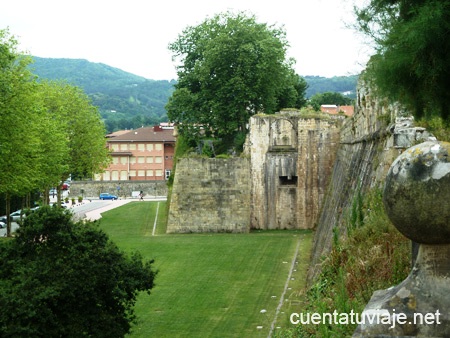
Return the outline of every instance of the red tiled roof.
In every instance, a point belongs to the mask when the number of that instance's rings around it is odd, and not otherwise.
[[[137,141],[146,142],[175,142],[174,131],[173,129],[163,129],[157,126],[158,127],[144,127],[133,130],[127,131],[127,132],[111,138],[107,142],[133,142]]]
[[[120,131],[116,131],[106,135],[106,138],[110,138],[119,136],[129,132],[131,130],[118,130]]]
[[[328,105],[321,105],[321,111],[326,113],[335,115],[340,113],[341,112],[345,113],[343,114],[350,117],[353,116],[354,112],[354,106],[346,106]]]

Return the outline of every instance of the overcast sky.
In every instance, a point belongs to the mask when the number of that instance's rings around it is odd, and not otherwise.
[[[245,11],[256,16],[258,22],[284,26],[290,46],[289,55],[297,61],[295,68],[299,75],[317,75],[326,77],[357,74],[362,70],[368,58],[369,49],[360,36],[353,30],[345,27],[354,21],[353,2],[361,3],[365,0],[274,0],[270,1],[252,0],[227,0],[219,2],[212,0],[152,0],[76,0],[1,0],[0,9],[0,30],[9,27],[10,33],[17,37],[21,50],[35,56],[51,58],[80,58],[109,65],[134,74],[157,80],[167,80],[176,79],[175,65],[172,61],[172,55],[167,47],[169,43],[175,41],[186,27],[198,25],[207,18],[228,10]]]

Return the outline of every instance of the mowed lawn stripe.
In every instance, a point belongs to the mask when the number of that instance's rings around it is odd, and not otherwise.
[[[292,259],[298,241],[312,240],[309,232],[295,231],[276,231],[245,234],[197,234],[144,236],[141,225],[148,219],[154,220],[154,216],[149,217],[146,213],[156,212],[156,202],[135,202],[104,213],[100,225],[120,247],[127,251],[139,251],[146,259],[155,259],[155,266],[159,271],[156,280],[156,285],[150,296],[144,294],[140,295],[136,307],[139,322],[130,337],[266,337],[289,272],[289,264],[282,263]],[[164,206],[160,205],[158,223],[165,217],[161,211]],[[151,209],[144,204],[155,204]],[[261,313],[264,308],[267,312]]]

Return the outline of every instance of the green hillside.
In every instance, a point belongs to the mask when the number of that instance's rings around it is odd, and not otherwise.
[[[101,63],[95,63],[82,59],[61,59],[33,57],[34,62],[30,67],[35,75],[42,79],[63,80],[74,85],[81,87],[92,100],[93,104],[97,106],[105,121],[108,131],[112,131],[120,129],[129,129],[147,125],[156,124],[162,121],[167,121],[165,106],[172,92],[175,81],[157,80],[150,80]]]
[[[44,58],[33,56],[34,63],[30,65],[31,70],[41,79],[64,80],[83,89],[92,100],[93,104],[98,107],[101,114],[104,119],[108,132],[123,129],[132,129],[168,121],[165,106],[173,90],[173,85],[177,82],[173,80],[155,80],[147,79],[101,63],[90,62],[84,59]],[[306,93],[308,98],[317,93],[332,92],[338,92],[355,99],[357,76],[344,76],[328,78],[317,76],[304,76],[308,86]]]
[[[337,76],[329,78],[317,76],[305,76],[304,78],[308,85],[306,92],[306,96],[309,98],[315,94],[320,93],[331,92],[335,92],[340,93],[350,98],[355,99],[356,97],[356,86],[358,78],[358,75],[353,75],[351,76]]]

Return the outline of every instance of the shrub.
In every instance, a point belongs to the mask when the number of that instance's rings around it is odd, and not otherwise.
[[[151,291],[156,273],[152,269],[152,261],[143,262],[138,252],[127,257],[94,223],[73,222],[71,212],[58,208],[42,207],[25,219],[23,225],[17,230],[16,237],[7,242],[0,243],[0,325],[2,336],[15,337],[121,337],[130,332],[131,324],[135,319],[133,308],[139,291]]]
[[[335,310],[339,313],[348,313],[352,310],[356,313],[361,313],[375,290],[384,289],[397,284],[406,278],[410,270],[410,241],[399,233],[389,220],[384,210],[381,191],[376,188],[364,196],[357,192],[351,205],[345,226],[346,237],[334,235],[334,245],[332,251],[323,261],[321,274],[312,286],[306,292],[306,307],[304,311],[310,313],[331,313]],[[333,323],[333,325],[324,324],[316,325],[298,325],[292,333],[296,337],[338,337],[351,336],[355,329],[356,325],[338,325]]]

